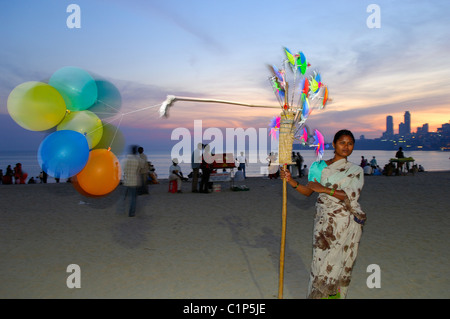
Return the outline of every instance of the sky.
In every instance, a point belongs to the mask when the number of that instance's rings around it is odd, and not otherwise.
[[[285,58],[283,48],[304,52],[312,68],[319,70],[323,81],[329,89],[331,101],[325,109],[315,111],[307,121],[308,127],[319,129],[330,142],[335,132],[343,128],[350,129],[356,137],[377,138],[386,130],[386,115],[393,115],[395,133],[406,111],[410,111],[412,131],[428,122],[431,132],[450,120],[449,104],[450,100],[450,41],[450,1],[365,0],[317,1],[283,0],[278,1],[252,0],[188,0],[145,1],[141,0],[18,0],[0,1],[0,150],[36,150],[48,132],[29,131],[16,124],[8,114],[7,105],[8,96],[15,87],[27,81],[47,82],[54,72],[65,66],[77,66],[115,86],[121,97],[120,116],[101,119],[105,122],[117,125],[128,144],[142,144],[148,150],[170,148],[177,142],[170,137],[176,128],[194,129],[194,121],[202,120],[202,128],[267,128],[271,119],[280,114],[280,109],[252,108],[231,105],[190,102],[176,102],[170,109],[168,118],[159,118],[158,107],[169,95],[237,101],[251,104],[278,105],[269,81],[268,64],[281,65]],[[78,4],[79,11],[67,10],[70,4]],[[79,27],[69,27],[70,22],[79,22]],[[369,10],[374,3],[378,10]]]

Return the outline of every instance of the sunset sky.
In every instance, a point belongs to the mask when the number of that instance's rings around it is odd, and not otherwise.
[[[329,142],[335,131],[347,127],[358,137],[363,133],[367,139],[379,137],[385,129],[386,115],[393,115],[395,134],[406,110],[410,111],[412,131],[427,122],[431,132],[450,120],[449,104],[450,100],[450,18],[450,1],[435,1],[383,1],[372,0],[312,1],[286,0],[279,1],[189,0],[146,1],[142,0],[19,0],[0,2],[0,150],[37,149],[45,133],[28,131],[16,124],[7,113],[8,94],[18,85],[28,81],[48,81],[54,72],[65,66],[77,66],[105,79],[114,85],[121,94],[122,105],[118,114],[138,111],[123,116],[120,126],[128,144],[141,143],[148,148],[173,145],[170,136],[173,129],[183,127],[192,130],[195,120],[202,120],[203,127],[234,128],[265,128],[280,109],[249,108],[231,105],[178,102],[171,108],[169,119],[159,119],[158,106],[169,95],[230,100],[254,104],[278,105],[268,80],[267,64],[280,65],[284,58],[283,47],[304,52],[312,67],[320,71],[332,99],[325,109],[312,114],[307,124],[322,131]],[[73,12],[66,10],[71,3],[79,5],[80,28],[68,28],[67,19]],[[379,28],[369,28],[368,20],[373,12],[367,10],[370,4],[376,4],[380,10]],[[119,124],[117,117],[105,121]]]

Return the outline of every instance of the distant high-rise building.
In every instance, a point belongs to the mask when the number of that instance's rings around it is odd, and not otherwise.
[[[394,134],[393,125],[393,117],[390,115],[389,114],[386,118],[386,135],[388,136],[392,136]]]
[[[410,111],[406,111],[404,115],[404,122],[400,123],[399,126],[399,135],[403,136],[407,135],[411,133],[411,116],[409,112]]]
[[[405,129],[406,134],[410,134],[411,132],[411,116],[409,111],[406,111],[404,115],[404,119]]]
[[[401,136],[405,136],[406,134],[405,125],[402,121],[400,124],[399,122],[399,129],[398,127],[399,135]]]
[[[427,122],[425,125],[424,123],[422,127],[417,127],[417,134],[427,134],[429,131],[429,125]]]

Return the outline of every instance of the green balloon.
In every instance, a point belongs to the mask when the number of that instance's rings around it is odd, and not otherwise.
[[[44,131],[52,128],[58,124],[64,117],[66,113],[66,107],[65,102],[62,96],[54,87],[42,82],[30,81],[19,85],[12,90],[7,101],[7,108],[9,113],[13,120],[23,128],[33,131]]]
[[[68,66],[70,67],[64,67],[56,71],[51,77],[48,83],[59,91],[64,99],[67,107],[70,111],[79,111],[88,109],[96,102],[98,93],[97,92],[97,86],[93,77],[86,71],[80,68]]]
[[[76,131],[82,134],[86,137],[90,149],[93,149],[97,145],[101,139],[103,134],[103,126],[102,122],[96,114],[87,110],[81,111],[69,112],[66,116],[57,127],[57,131],[65,130],[69,130]]]

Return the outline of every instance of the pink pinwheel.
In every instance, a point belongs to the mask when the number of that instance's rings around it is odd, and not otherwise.
[[[308,141],[308,134],[306,128],[303,127],[303,132],[301,136],[300,135],[300,140],[301,142],[306,144]]]
[[[272,138],[272,140],[278,139],[277,138],[277,133],[280,127],[280,117],[274,117],[271,121],[269,125],[270,130],[269,134]]]
[[[314,136],[316,149],[315,151],[317,156],[320,158],[323,156],[325,146],[324,139],[323,135],[316,129],[315,131],[315,135]]]

